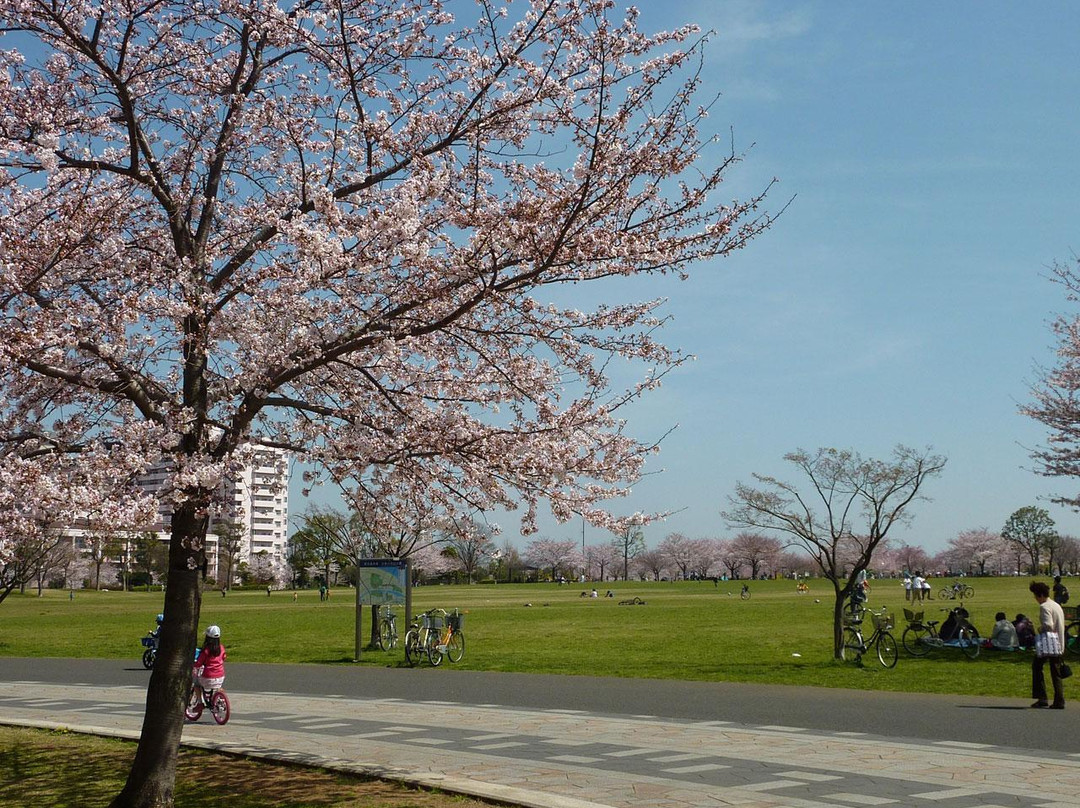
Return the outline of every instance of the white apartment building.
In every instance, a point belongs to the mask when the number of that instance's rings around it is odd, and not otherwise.
[[[253,461],[231,476],[223,485],[219,500],[221,504],[211,515],[206,551],[210,575],[217,569],[219,552],[216,526],[224,519],[239,524],[243,533],[235,562],[250,562],[252,557],[265,551],[274,567],[282,570],[286,565],[286,550],[288,537],[290,457],[286,450],[257,446],[244,448],[253,449]],[[169,464],[165,463],[154,468],[138,482],[146,493],[157,494],[165,487],[170,471]],[[150,528],[159,533],[162,540],[168,542],[172,510],[167,498],[159,500],[158,522]]]

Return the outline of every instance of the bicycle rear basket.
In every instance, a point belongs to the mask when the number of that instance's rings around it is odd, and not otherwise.
[[[464,616],[465,615],[456,610],[447,616],[447,625],[455,631],[463,631],[464,621]]]
[[[893,614],[889,613],[884,613],[880,614],[874,613],[872,615],[875,629],[882,630],[890,630],[893,626]]]

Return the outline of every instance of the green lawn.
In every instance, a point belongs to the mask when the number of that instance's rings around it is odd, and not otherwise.
[[[832,591],[825,582],[812,581],[810,594],[797,594],[793,581],[753,582],[751,600],[740,600],[738,582],[622,583],[597,584],[601,596],[611,587],[615,598],[580,598],[584,585],[490,585],[417,587],[414,591],[414,611],[437,606],[466,610],[466,655],[458,667],[481,670],[773,683],[906,691],[1021,696],[1030,688],[1029,655],[985,651],[972,662],[955,650],[942,650],[919,660],[901,652],[898,667],[886,671],[869,658],[864,668],[831,660]],[[233,592],[224,598],[212,590],[204,596],[201,625],[220,624],[231,662],[352,664],[354,607],[352,590],[337,589],[328,602],[320,602],[317,591],[301,591],[295,603],[291,592]],[[151,627],[162,602],[161,593],[86,592],[69,601],[67,592],[46,592],[45,597],[11,595],[0,607],[0,655],[139,659],[142,649],[138,640]],[[969,578],[977,593],[966,605],[979,632],[989,635],[995,612],[1037,614],[1037,605],[1027,590],[1028,578]],[[870,607],[886,606],[895,613],[897,643],[903,631],[904,594],[899,580],[874,581]],[[364,651],[361,665],[402,666],[405,658],[400,648],[392,652]],[[936,596],[924,605],[927,619],[945,618]],[[637,596],[647,605],[625,606],[618,602]],[[933,581],[935,594],[946,581]]]

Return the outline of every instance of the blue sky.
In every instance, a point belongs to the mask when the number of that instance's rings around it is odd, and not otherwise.
[[[1049,265],[1080,252],[1080,76],[1076,56],[1080,4],[1054,1],[1033,6],[995,2],[914,3],[641,1],[643,27],[654,29],[692,21],[715,31],[707,50],[705,96],[720,92],[710,120],[721,134],[733,127],[737,150],[749,149],[747,160],[731,177],[730,197],[745,197],[777,176],[770,207],[795,199],[773,228],[735,257],[695,269],[689,282],[660,282],[644,294],[669,297],[665,341],[699,357],[632,412],[633,433],[651,439],[678,423],[651,470],[618,511],[683,510],[645,531],[650,545],[673,531],[695,537],[732,535],[719,516],[737,480],[749,480],[753,471],[791,478],[782,455],[797,448],[840,447],[883,457],[898,443],[933,448],[950,458],[944,474],[924,489],[933,500],[915,504],[913,523],[894,536],[934,551],[965,528],[1000,528],[1015,509],[1034,503],[1048,508],[1062,532],[1080,536],[1080,517],[1042,498],[1080,488],[1080,481],[1041,478],[1031,470],[1028,451],[1046,436],[1042,426],[1018,413],[1040,364],[1054,359],[1049,321],[1067,308],[1061,289],[1047,279]],[[547,523],[544,536],[580,539],[582,526]],[[507,537],[517,531],[513,518],[502,520]],[[607,540],[590,527],[587,542]],[[297,495],[290,506],[295,514],[305,505]]]

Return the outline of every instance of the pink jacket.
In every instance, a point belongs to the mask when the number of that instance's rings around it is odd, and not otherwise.
[[[195,668],[203,667],[203,671],[201,675],[207,678],[217,678],[225,676],[225,669],[224,662],[226,658],[226,653],[225,648],[222,644],[220,655],[216,656],[210,656],[208,649],[202,649],[195,663]]]

